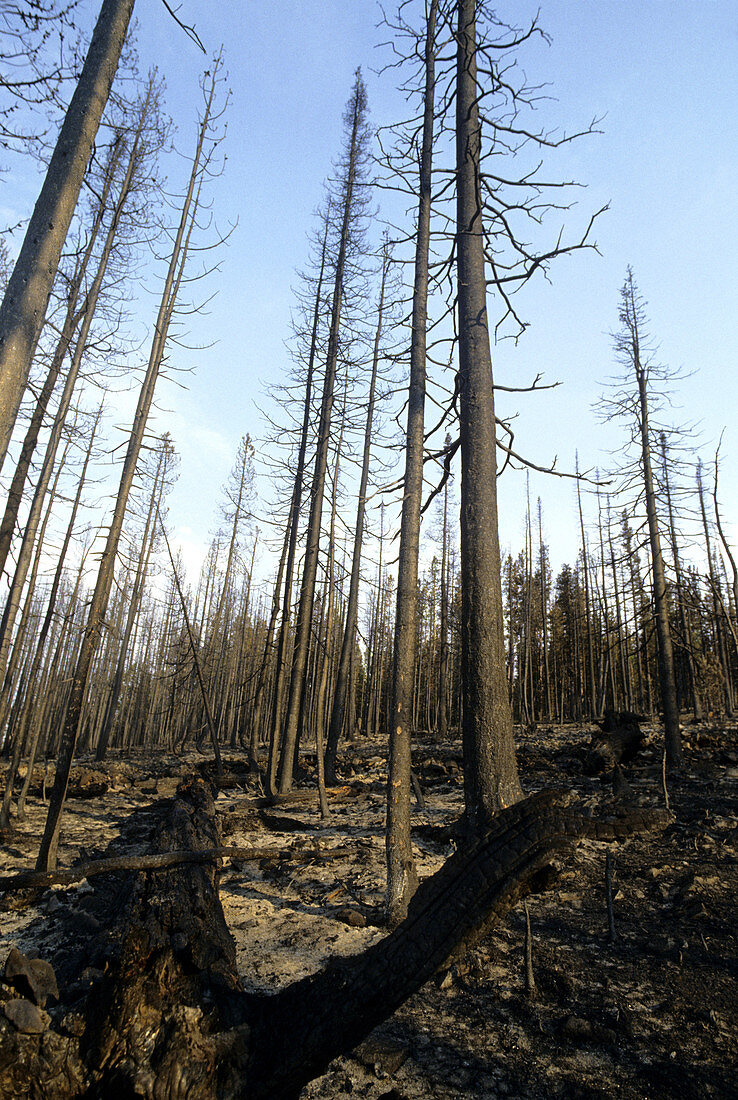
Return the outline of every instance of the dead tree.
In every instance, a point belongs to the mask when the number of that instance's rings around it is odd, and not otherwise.
[[[667,763],[670,770],[677,770],[681,763],[681,742],[668,597],[657,502],[657,487],[652,461],[656,440],[652,416],[654,406],[658,407],[658,387],[675,375],[656,363],[649,341],[644,303],[636,285],[632,270],[628,268],[625,282],[621,290],[619,316],[621,328],[612,336],[616,357],[624,369],[624,376],[612,383],[612,393],[602,398],[599,407],[603,417],[617,416],[627,421],[635,457],[619,471],[625,487],[632,488],[644,503],[648,530],[653,583],[653,604],[658,643],[659,684],[663,711]]]
[[[37,870],[53,870],[56,864],[62,814],[68,781],[78,736],[89,675],[99,643],[113,580],[117,552],[128,502],[159,374],[166,350],[168,334],[184,277],[192,232],[196,223],[202,183],[212,151],[214,98],[218,79],[219,62],[214,61],[204,87],[205,105],[192,164],[192,169],[164,285],[146,372],[140,392],[121,474],[115,506],[100,561],[95,587],[89,607],[82,644],[74,672],[71,692],[66,713],[47,819],[37,861]]]
[[[108,99],[133,9],[134,0],[104,0],[80,77],[71,100],[32,216],[0,309],[0,466],[4,460],[30,371],[65,239],[70,225],[102,114]]]
[[[477,831],[486,819],[521,796],[506,675],[497,504],[496,424],[493,375],[488,326],[484,228],[480,178],[481,130],[477,68],[476,0],[458,0],[456,113],[457,247],[459,362],[458,384],[461,449],[461,538],[463,723],[462,727],[466,810],[470,831]]]
[[[340,190],[336,210],[339,227],[323,384],[314,470],[310,490],[310,506],[287,707],[285,716],[278,777],[280,793],[287,793],[291,789],[299,722],[304,704],[306,676],[320,542],[320,533],[338,358],[342,314],[346,289],[346,266],[352,247],[356,246],[359,214],[366,199],[365,173],[368,141],[366,87],[358,70],[345,116],[346,143],[341,166]]]
[[[415,249],[406,434],[391,691],[391,719],[388,776],[386,847],[387,875],[386,909],[390,922],[402,921],[417,884],[410,832],[412,704],[416,662],[418,602],[417,587],[423,480],[423,461],[427,340],[434,125],[435,107],[438,2],[433,0],[427,8],[424,34],[418,37],[416,49],[423,57],[422,127],[418,160],[418,205]]]
[[[329,780],[335,779],[335,762],[338,744],[344,725],[349,691],[350,665],[356,642],[360,577],[365,520],[367,489],[368,485],[378,369],[383,328],[386,286],[391,259],[388,243],[385,241],[382,257],[382,272],[367,407],[362,465],[359,486],[351,571],[343,634],[326,745],[325,766]]]

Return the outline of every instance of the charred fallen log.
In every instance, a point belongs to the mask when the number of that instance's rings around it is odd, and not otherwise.
[[[164,869],[187,863],[202,863],[226,857],[244,862],[269,860],[291,861],[301,863],[334,859],[348,855],[349,850],[345,847],[324,849],[313,847],[299,849],[286,847],[258,847],[222,846],[199,851],[185,850],[148,855],[104,858],[82,862],[70,869],[47,872],[28,871],[0,877],[0,893],[31,888],[47,888],[53,885],[70,885],[98,875],[121,871],[147,871]]]
[[[79,1014],[76,1033],[65,1016],[42,1034],[22,1034],[7,1016],[0,1020],[0,1094],[62,1100],[72,1096],[206,1100],[229,1097],[259,1100],[293,1097],[337,1055],[351,1048],[433,975],[453,955],[464,951],[522,896],[547,884],[584,833],[608,839],[670,820],[664,813],[643,811],[617,823],[591,822],[570,807],[567,794],[551,792],[535,795],[500,813],[486,834],[452,856],[438,873],[420,886],[404,923],[379,943],[356,957],[334,962],[315,975],[271,996],[244,994],[237,975],[235,949],[218,899],[218,871],[215,863],[185,864],[136,876],[127,908],[115,928],[116,946],[109,959],[108,970]],[[202,851],[219,847],[220,840],[210,788],[201,780],[194,780],[174,802],[160,840],[164,851]]]

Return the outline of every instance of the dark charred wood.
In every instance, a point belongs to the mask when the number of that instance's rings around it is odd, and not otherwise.
[[[627,764],[635,758],[645,744],[645,736],[640,726],[643,718],[630,712],[606,711],[601,725],[601,731],[593,734],[584,759],[584,766],[587,774],[593,775],[612,770],[617,764]]]
[[[162,870],[183,864],[213,861],[226,857],[243,862],[270,860],[305,862],[317,860],[328,860],[347,855],[346,847],[326,849],[306,848],[221,846],[200,851],[185,850],[149,855],[118,857],[87,861],[67,870],[48,872],[29,871],[7,876],[0,876],[0,893],[31,888],[47,888],[53,885],[69,885],[97,875],[123,871],[149,871]]]
[[[60,1100],[70,1097],[181,1097],[190,1100],[292,1098],[337,1055],[352,1048],[455,955],[463,953],[522,896],[549,883],[582,834],[611,838],[668,821],[668,815],[643,811],[614,823],[588,821],[568,806],[568,796],[559,792],[539,793],[514,805],[497,816],[488,831],[451,857],[439,872],[421,885],[411,903],[407,919],[379,943],[356,957],[331,962],[325,969],[275,995],[245,995],[239,982],[234,945],[218,897],[218,866],[209,853],[221,843],[210,787],[198,778],[182,789],[159,836],[163,850],[208,853],[207,862],[176,866],[135,876],[127,905],[112,930],[106,968],[87,1000],[72,1013],[63,1005],[44,1035],[22,1035],[7,1019],[0,1019],[0,1095]]]

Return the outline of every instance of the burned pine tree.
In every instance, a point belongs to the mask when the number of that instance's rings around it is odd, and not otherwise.
[[[420,80],[421,109],[418,131],[411,127],[411,138],[403,131],[396,138],[406,162],[417,160],[417,217],[415,243],[406,428],[392,675],[386,837],[387,881],[386,911],[391,924],[403,919],[418,882],[413,858],[410,831],[412,705],[417,655],[418,570],[423,478],[424,431],[432,188],[432,175],[435,115],[438,2],[433,0],[426,7],[424,27],[419,33],[408,26],[401,10],[397,20],[405,36],[410,38],[412,54],[423,58]],[[401,171],[406,176],[409,165],[403,163]]]
[[[338,230],[333,271],[333,286],[313,474],[310,487],[310,505],[289,688],[279,760],[278,783],[280,794],[291,789],[300,715],[304,705],[310,634],[317,576],[320,535],[342,318],[349,256],[359,246],[362,229],[362,214],[367,204],[367,180],[368,132],[366,87],[358,70],[344,118],[346,138],[340,165],[339,190],[334,201],[334,214]]]
[[[680,767],[682,756],[668,590],[661,541],[662,522],[659,516],[657,470],[655,466],[659,428],[652,422],[664,403],[664,392],[676,374],[657,363],[647,330],[645,306],[635,281],[632,270],[628,268],[625,282],[621,288],[619,315],[621,328],[612,335],[615,354],[625,373],[611,384],[611,392],[601,398],[599,407],[603,417],[618,417],[629,425],[629,443],[632,449],[629,464],[620,470],[623,491],[630,491],[638,502],[642,501],[646,515],[653,583],[653,612],[658,640],[658,659],[660,694],[664,720],[665,745],[669,770],[674,771]]]
[[[56,862],[64,801],[79,731],[83,705],[92,663],[98,647],[113,580],[116,557],[127,506],[158,378],[164,359],[169,331],[182,287],[193,229],[197,224],[197,215],[203,183],[212,167],[213,150],[218,140],[214,128],[218,115],[214,101],[219,75],[219,63],[216,59],[203,85],[205,103],[189,180],[174,241],[163,289],[148,362],[123,463],[116,501],[99,566],[94,591],[89,605],[83,639],[73,676],[72,688],[67,707],[47,820],[37,860],[38,869],[52,869]]]
[[[39,197],[0,308],[0,466],[4,460],[28,378],[65,239],[75,210],[87,165],[116,71],[134,6],[134,0],[103,0],[82,72],[66,113]]]
[[[531,135],[518,115],[531,106],[527,89],[510,83],[509,55],[539,31],[535,21],[524,32],[503,26],[487,5],[476,0],[458,0],[456,36],[456,237],[459,425],[461,460],[461,540],[462,640],[461,659],[463,694],[462,730],[467,828],[474,833],[485,820],[520,797],[505,661],[496,479],[498,446],[511,458],[511,451],[498,432],[488,316],[488,280],[500,298],[502,318],[523,329],[510,296],[559,254],[586,246],[593,219],[581,237],[568,247],[559,241],[549,250],[534,255],[517,237],[508,214],[513,208],[538,221],[531,204],[538,203],[546,184],[535,185],[537,171],[521,180],[514,196],[508,193],[508,182],[485,167],[484,124],[490,128],[492,140],[498,129],[503,157],[532,141],[541,149],[553,143],[545,134]]]

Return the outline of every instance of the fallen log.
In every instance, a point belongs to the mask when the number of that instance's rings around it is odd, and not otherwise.
[[[116,950],[108,955],[108,970],[80,1010],[83,1032],[74,1040],[52,1028],[43,1036],[20,1034],[9,1020],[0,1019],[0,1095],[60,1100],[75,1096],[258,1100],[291,1100],[339,1054],[352,1048],[454,955],[467,949],[522,896],[549,883],[583,834],[610,838],[671,820],[664,812],[640,813],[613,824],[589,821],[570,807],[561,791],[536,794],[499,814],[486,834],[456,853],[416,892],[406,920],[375,946],[353,958],[332,961],[324,970],[274,995],[244,994],[237,974],[235,950],[218,898],[218,869],[213,859],[136,876],[128,906],[115,932]],[[202,780],[194,780],[171,806],[169,823],[160,833],[164,849],[205,853],[221,846],[211,792]]]
[[[0,877],[0,893],[29,888],[48,888],[55,885],[70,885],[101,874],[125,871],[146,871],[161,870],[182,864],[207,862],[229,857],[243,861],[280,860],[298,862],[310,862],[314,860],[329,860],[350,854],[351,850],[345,847],[320,849],[316,848],[255,847],[221,846],[196,851],[184,850],[148,855],[113,857],[83,862],[70,869],[47,872],[26,871]]]

